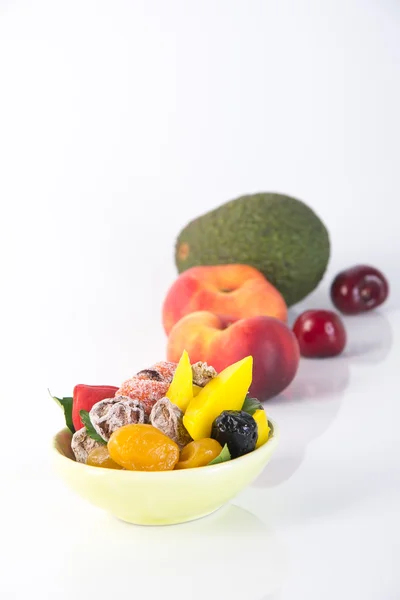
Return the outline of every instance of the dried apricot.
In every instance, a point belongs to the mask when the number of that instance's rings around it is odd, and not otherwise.
[[[89,454],[87,459],[86,464],[91,466],[98,467],[113,469],[122,469],[122,467],[112,460],[109,454],[107,446],[103,445],[98,447],[93,448]]]
[[[185,469],[205,466],[208,464],[221,453],[222,447],[216,440],[209,438],[205,438],[191,442],[182,449],[179,460],[174,469]]]
[[[108,450],[111,457],[116,463],[128,470],[149,471],[158,471],[173,470],[179,459],[179,448],[177,444],[157,429],[151,425],[145,424],[132,424],[124,426],[112,433],[108,443]]]

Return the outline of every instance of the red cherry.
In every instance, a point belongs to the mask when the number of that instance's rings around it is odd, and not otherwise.
[[[356,314],[371,310],[380,305],[386,300],[389,292],[389,286],[386,278],[380,271],[370,266],[364,265],[358,265],[341,272],[336,276],[331,286],[331,299],[336,308],[345,314]]]
[[[301,314],[296,320],[294,324],[293,329],[299,343],[301,356],[311,358],[336,356],[342,352],[346,343],[346,331],[340,317],[335,312],[324,310],[308,310]]]

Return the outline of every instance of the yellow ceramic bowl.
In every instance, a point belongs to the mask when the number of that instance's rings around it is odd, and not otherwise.
[[[75,461],[70,447],[71,433],[66,429],[59,432],[53,439],[53,453],[54,465],[58,473],[75,492],[95,505],[111,513],[120,519],[132,523],[144,525],[163,525],[187,522],[207,515],[218,509],[254,480],[261,472],[269,461],[278,443],[278,431],[276,425],[271,422],[273,434],[267,443],[251,453],[237,459],[216,465],[198,468],[165,472],[143,472],[107,469],[89,466]]]

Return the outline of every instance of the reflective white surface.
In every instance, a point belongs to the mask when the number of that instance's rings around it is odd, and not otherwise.
[[[117,0],[68,0],[0,0],[0,250],[1,262],[0,331],[1,414],[0,457],[0,595],[5,600],[139,600],[398,600],[400,596],[400,390],[399,144],[400,136],[400,3],[396,0]],[[135,372],[166,356],[160,306],[176,272],[172,259],[175,236],[187,221],[238,195],[262,190],[287,193],[305,200],[325,221],[332,240],[332,256],[325,279],[316,292],[291,311],[291,319],[304,308],[330,308],[328,288],[336,272],[359,263],[369,263],[385,271],[391,286],[390,300],[375,313],[345,319],[349,342],[344,355],[331,360],[304,360],[291,388],[265,406],[282,431],[280,447],[266,471],[228,507],[200,522],[163,529],[135,528],[119,522],[77,499],[53,476],[48,463],[50,438],[63,425],[59,408],[47,397],[47,386],[56,395],[70,395],[76,383],[117,385]]]
[[[291,387],[280,397],[266,403],[267,412],[281,425],[281,444],[270,464],[258,479],[231,504],[210,517],[184,525],[159,528],[129,526],[88,505],[73,495],[46,469],[46,446],[41,444],[40,465],[34,463],[23,479],[11,471],[3,478],[1,563],[3,585],[12,592],[11,598],[26,598],[32,588],[44,598],[87,598],[90,594],[102,599],[132,590],[132,594],[151,599],[166,598],[273,600],[359,598],[369,600],[397,598],[400,584],[398,567],[400,530],[400,452],[398,387],[400,310],[390,309],[345,319],[350,340],[345,355],[334,359],[302,360],[298,375]]]

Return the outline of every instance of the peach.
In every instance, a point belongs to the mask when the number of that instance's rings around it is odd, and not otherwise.
[[[249,393],[262,401],[277,395],[291,383],[297,371],[300,356],[298,343],[296,337],[286,324],[275,318],[264,316],[257,316],[238,320],[204,311],[198,311],[187,315],[175,324],[170,333],[167,345],[167,360],[177,362],[185,348],[188,352],[191,362],[204,361],[211,365],[219,372],[231,364],[249,355],[253,356],[253,378]]]
[[[256,269],[247,265],[233,264],[229,265],[205,266],[194,267],[185,271],[178,277],[169,290],[163,305],[163,323],[167,336],[172,328],[181,318],[190,313],[203,310],[218,314],[224,314],[236,319],[263,315],[275,317],[285,322],[287,318],[287,306],[279,291]]]

